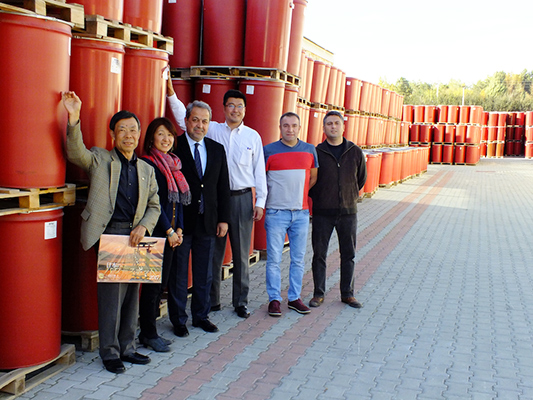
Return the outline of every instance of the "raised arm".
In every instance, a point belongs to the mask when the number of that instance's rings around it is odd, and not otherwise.
[[[80,118],[81,107],[82,103],[79,97],[72,91],[68,91],[66,92],[62,92],[62,101],[64,106],[68,113],[69,119],[69,126],[73,126],[77,124]]]

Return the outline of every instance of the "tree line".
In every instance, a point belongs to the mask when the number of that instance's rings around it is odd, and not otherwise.
[[[393,91],[404,96],[404,104],[421,105],[462,105],[464,92],[464,105],[475,105],[482,106],[485,111],[528,111],[533,110],[533,95],[532,91],[533,81],[533,71],[525,70],[519,74],[506,73],[501,71],[496,73],[484,80],[480,80],[476,84],[468,86],[457,80],[451,80],[446,84],[432,84],[410,81],[402,77],[392,84],[380,79],[379,86]]]

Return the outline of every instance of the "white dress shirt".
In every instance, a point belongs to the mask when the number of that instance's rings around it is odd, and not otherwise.
[[[223,145],[225,149],[227,158],[231,190],[238,190],[255,187],[256,191],[256,206],[264,209],[267,195],[267,188],[264,155],[262,141],[260,135],[253,129],[242,124],[238,127],[232,130],[226,122],[222,123],[211,121],[208,128],[207,136]],[[167,98],[175,119],[179,123],[184,123],[185,111],[185,107],[175,94]]]

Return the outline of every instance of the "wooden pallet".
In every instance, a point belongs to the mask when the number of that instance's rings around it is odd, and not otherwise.
[[[28,14],[33,14],[55,18],[72,23],[74,27],[83,29],[85,23],[84,16],[84,6],[79,4],[73,4],[58,0],[3,0],[0,4],[0,10]]]
[[[63,344],[59,356],[48,362],[36,366],[17,369],[7,372],[0,372],[0,399],[12,399],[20,395],[45,381],[60,372],[75,364],[76,359],[74,346],[70,344]]]
[[[222,280],[225,280],[230,278],[233,274],[233,263],[229,263],[231,264],[223,265],[222,268]],[[250,267],[256,264],[261,258],[261,256],[260,251],[254,250],[250,256],[249,259],[249,267]]]
[[[61,332],[62,338],[65,342],[75,345],[79,349],[85,351],[92,352],[99,348],[99,337],[98,330],[90,330],[88,331],[75,332],[63,331]]]
[[[238,66],[192,66],[190,76],[197,78],[231,77],[234,78],[257,78],[277,80],[283,81],[300,87],[300,78],[287,72],[271,68],[266,68]]]
[[[170,70],[171,78],[186,79],[190,79],[190,69],[188,68],[180,68],[176,69],[172,69]]]
[[[14,188],[0,188],[0,216],[23,213],[39,210],[65,206],[69,206],[74,204],[76,199],[76,184],[67,184],[63,187],[47,188],[16,189]]]
[[[147,48],[153,48],[166,51],[172,55],[174,39],[166,36],[160,35],[151,31],[136,27],[126,23],[106,19],[99,15],[85,15],[85,29],[75,29],[75,36],[83,37],[107,39],[115,39],[123,42],[127,45],[132,47]]]

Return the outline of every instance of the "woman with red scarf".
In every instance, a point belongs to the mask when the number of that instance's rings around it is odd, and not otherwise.
[[[156,327],[156,319],[159,315],[159,306],[163,289],[166,287],[171,269],[176,267],[177,258],[174,251],[175,247],[181,245],[183,238],[182,230],[183,226],[183,205],[190,204],[191,196],[187,182],[181,171],[181,160],[171,152],[177,137],[176,131],[171,121],[166,118],[156,118],[149,125],[146,132],[144,143],[145,155],[141,158],[154,167],[156,178],[159,188],[158,192],[161,208],[161,214],[152,236],[167,237],[164,253],[161,284],[142,284],[140,300],[140,330],[139,341],[146,347],[150,347],[157,352],[168,352],[170,341],[159,336]]]

